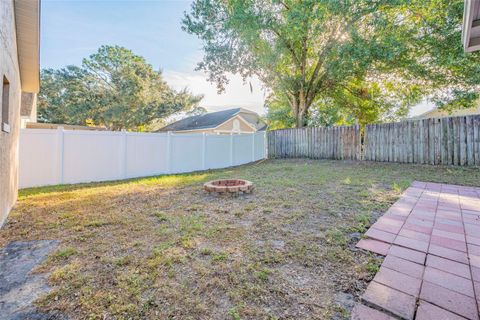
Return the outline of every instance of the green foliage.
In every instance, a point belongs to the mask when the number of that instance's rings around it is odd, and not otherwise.
[[[56,70],[52,69],[44,69],[41,73],[41,88],[38,101],[39,122],[48,122],[81,125],[92,125],[105,126],[111,130],[144,130],[150,125],[173,114],[183,111],[189,111],[200,101],[201,97],[192,95],[185,90],[177,92],[170,88],[163,79],[161,71],[157,71],[140,56],[125,48],[116,46],[102,46],[96,53],[83,60],[82,67],[70,66]]]
[[[211,81],[216,83],[220,91],[224,88],[229,73],[241,74],[244,78],[255,75],[274,93],[267,103],[269,111],[268,118],[272,127],[292,127],[292,120],[299,127],[310,124],[367,123],[386,121],[406,116],[410,108],[426,97],[445,108],[468,107],[478,97],[477,90],[480,79],[479,53],[464,54],[461,42],[461,27],[464,1],[434,0],[390,0],[382,1],[360,0],[351,1],[311,0],[300,1],[294,0],[195,0],[183,21],[184,30],[199,37],[203,42],[205,54],[197,69],[207,71]]]

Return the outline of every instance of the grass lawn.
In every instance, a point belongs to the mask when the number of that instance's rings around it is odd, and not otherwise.
[[[374,256],[355,250],[354,246],[363,231],[398,198],[403,190],[414,180],[470,185],[479,185],[480,172],[479,168],[461,168],[356,162],[295,160],[272,160],[258,164],[209,172],[139,179],[120,182],[62,186],[22,190],[18,202],[7,223],[0,231],[0,247],[13,240],[58,239],[62,245],[37,271],[50,273],[49,280],[53,288],[52,292],[37,302],[41,310],[60,312],[74,319],[315,319],[348,318],[348,312],[340,301],[360,295],[382,261]],[[202,182],[218,177],[237,177],[253,181],[257,187],[253,194],[236,197],[209,195],[203,192]]]

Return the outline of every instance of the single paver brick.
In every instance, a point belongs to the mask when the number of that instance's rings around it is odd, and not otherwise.
[[[444,219],[437,216],[435,220],[436,223],[444,224],[453,226],[462,227],[463,227],[463,222],[461,221],[457,221],[449,219]]]
[[[464,234],[465,233],[463,227],[461,226],[456,226],[448,224],[440,223],[435,223],[434,228],[435,229],[462,234]]]
[[[453,291],[467,295],[474,298],[473,284],[472,280],[468,279],[440,270],[428,266],[425,268],[424,279],[425,280]]]
[[[398,234],[401,228],[401,226],[397,226],[384,223],[380,221],[378,221],[372,225],[372,227],[378,230],[395,234]]]
[[[415,218],[410,216],[409,217],[406,221],[406,222],[420,226],[427,227],[433,227],[434,222],[426,219],[419,218]]]
[[[391,233],[376,229],[372,227],[364,234],[366,235],[370,238],[378,240],[389,243],[392,243],[394,240],[396,236],[396,235]]]
[[[394,256],[401,258],[418,263],[423,265],[425,261],[426,254],[425,253],[410,249],[394,245],[392,245],[388,253],[393,255]]]
[[[480,268],[480,256],[475,255],[471,254],[467,255],[469,256],[470,265],[475,267]]]
[[[433,212],[427,215],[428,214],[421,214],[417,212],[410,214],[409,217],[415,219],[428,221],[433,223],[435,218],[435,213]]]
[[[474,281],[480,282],[480,268],[474,267],[476,266],[472,266],[470,267],[471,269],[472,277]]]
[[[472,216],[466,215],[464,215],[463,218],[464,223],[467,224],[478,226],[480,226],[480,219],[476,218],[472,218]]]
[[[462,221],[462,217],[461,214],[458,213],[458,214],[452,212],[444,211],[438,211],[436,217],[439,218],[447,220]]]
[[[480,226],[479,226],[472,224],[465,224],[465,230],[466,234],[478,237],[480,237]]]
[[[428,253],[427,258],[426,265],[443,271],[448,272],[471,280],[470,270],[469,266],[458,262],[437,256],[429,254]]]
[[[407,218],[406,216],[399,215],[392,213],[387,213],[382,216],[390,219],[399,221],[403,223]]]
[[[427,234],[431,234],[432,230],[432,228],[430,227],[426,227],[420,226],[406,222],[403,228],[410,230]]]
[[[382,264],[383,266],[388,268],[413,277],[420,279],[422,279],[424,270],[424,266],[398,257],[391,255],[387,255]]]
[[[475,294],[477,301],[480,305],[480,282],[475,281],[473,282]]]
[[[478,245],[480,246],[480,238],[474,237],[467,235],[466,234],[466,239],[467,243]]]
[[[395,226],[399,226],[400,228],[403,224],[403,221],[401,221],[394,219],[389,218],[388,215],[385,215],[381,217],[376,221],[383,224],[385,224]]]
[[[416,316],[415,320],[465,320],[465,318],[461,317],[450,312],[446,310],[433,305],[427,302],[422,300],[417,310]]]
[[[479,211],[480,209],[476,211],[470,210],[462,209],[462,213],[465,215],[471,215],[473,217],[478,217],[480,220],[480,211]]]
[[[396,207],[395,205],[391,207],[390,207],[386,213],[387,215],[392,214],[393,214],[406,217],[410,214],[410,210],[408,210],[404,208]]]
[[[460,315],[472,320],[478,320],[478,314],[476,302],[473,298],[467,296],[431,283],[427,281],[423,281],[422,287],[420,295],[420,299],[427,301],[449,311]]]
[[[430,238],[430,235],[425,233],[415,231],[404,228],[402,228],[398,235],[412,239],[418,240],[426,242],[429,242]]]
[[[429,209],[424,209],[414,208],[411,213],[410,216],[415,216],[430,217],[434,217],[435,215],[435,210]]]
[[[478,256],[480,256],[480,246],[471,244],[468,244],[468,253],[471,254]]]
[[[434,244],[430,244],[428,253],[445,258],[456,261],[461,263],[468,264],[468,258],[466,253],[464,252],[459,251],[439,246]]]
[[[431,238],[430,243],[433,244],[443,247],[460,251],[465,252],[466,252],[466,243],[463,241],[456,240],[448,238],[432,235]]]
[[[362,299],[372,304],[389,311],[390,312],[405,319],[413,319],[416,304],[416,300],[413,296],[409,295],[375,282],[371,282],[367,288],[367,289],[362,297]]]
[[[464,234],[454,233],[442,230],[435,229],[432,231],[432,235],[438,236],[442,237],[456,240],[460,241],[465,242],[465,236]]]
[[[418,297],[420,290],[421,283],[421,279],[415,278],[396,271],[383,266],[382,266],[375,276],[373,280],[377,282],[392,288],[416,297]]]
[[[366,306],[359,303],[357,303],[353,309],[352,312],[351,316],[351,320],[395,320],[395,318],[388,315],[382,312]]]
[[[371,239],[363,239],[358,242],[356,246],[359,248],[373,252],[381,255],[385,255],[387,254],[390,247],[390,244],[383,242]]]
[[[429,244],[426,242],[421,241],[405,237],[398,235],[395,239],[394,243],[400,246],[401,246],[419,251],[426,252],[427,252]]]

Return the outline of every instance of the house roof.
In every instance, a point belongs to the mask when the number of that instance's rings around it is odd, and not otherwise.
[[[40,41],[39,37],[40,31],[40,0],[31,0],[27,1],[23,0],[15,0],[15,19],[17,42],[17,47],[22,91],[36,93],[39,91],[40,79],[39,45]]]
[[[248,122],[259,130],[264,130],[266,127],[265,123],[258,121],[258,116],[256,113],[240,108],[236,108],[232,109],[224,110],[221,111],[209,113],[202,115],[193,116],[182,119],[164,127],[157,131],[178,131],[191,130],[208,129],[215,128],[225,122],[239,113],[242,112],[242,118]]]
[[[480,105],[471,108],[457,109],[449,111],[445,110],[442,110],[437,107],[434,108],[428,111],[416,116],[412,117],[411,119],[417,120],[418,119],[435,118],[448,117],[463,116],[474,115],[480,114]]]
[[[471,52],[480,50],[480,0],[465,0],[464,9],[464,14],[462,32],[462,40],[465,52]]]

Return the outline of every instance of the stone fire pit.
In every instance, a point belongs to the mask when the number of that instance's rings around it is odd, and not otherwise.
[[[229,193],[236,194],[240,192],[246,193],[250,193],[254,188],[254,184],[250,181],[239,179],[222,179],[210,181],[204,184],[204,190],[210,193],[214,192],[217,193]]]

